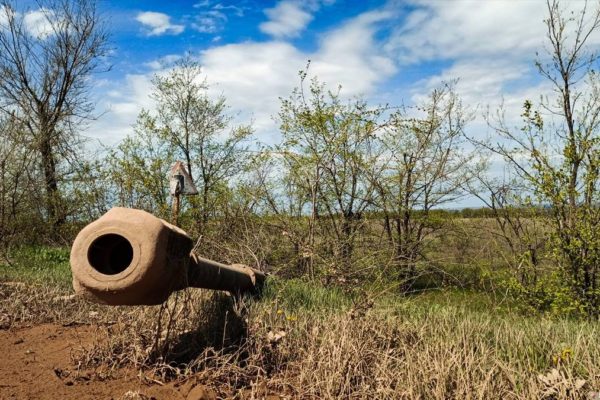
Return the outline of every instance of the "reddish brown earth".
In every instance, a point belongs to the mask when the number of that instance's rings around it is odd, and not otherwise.
[[[5,400],[19,399],[52,400],[58,399],[62,400],[77,399],[151,400],[180,399],[187,400],[216,399],[214,392],[202,386],[196,386],[192,379],[184,383],[146,384],[137,371],[129,370],[107,371],[79,370],[73,360],[72,355],[90,345],[93,341],[95,328],[91,326],[63,326],[51,324],[30,327],[0,330],[0,399]]]

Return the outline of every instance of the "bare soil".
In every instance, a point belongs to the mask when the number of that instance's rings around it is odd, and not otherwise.
[[[91,344],[94,339],[96,327],[89,325],[64,326],[53,324],[43,324],[0,331],[0,399],[5,400],[14,399],[65,400],[74,399],[155,400],[174,399],[192,400],[217,399],[216,393],[201,385],[196,385],[192,378],[186,382],[164,383],[153,381],[139,372],[130,369],[108,370],[83,370],[78,367],[72,356]]]

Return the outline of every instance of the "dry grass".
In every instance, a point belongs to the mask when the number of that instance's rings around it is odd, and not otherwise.
[[[75,298],[71,291],[63,287],[47,284],[14,281],[4,282],[0,281],[0,329],[5,329],[43,323],[58,323],[66,326],[80,324],[87,324],[91,322],[106,323],[118,315],[119,310],[102,307],[98,305],[87,303]]]
[[[507,317],[501,318],[449,307],[428,314],[408,306],[393,313],[375,309],[362,317],[354,318],[348,313],[339,313],[318,318],[308,315],[299,316],[297,321],[284,323],[279,327],[288,333],[276,346],[274,368],[271,373],[259,378],[273,382],[293,383],[295,395],[301,398],[393,398],[422,399],[584,398],[589,391],[600,386],[598,363],[600,359],[600,348],[597,344],[597,326],[593,324]],[[555,367],[561,378],[549,385],[537,375],[550,373]],[[265,343],[254,348],[258,352],[273,351],[272,346]],[[263,337],[267,327],[261,325]]]
[[[591,322],[524,317],[508,312],[480,311],[454,300],[425,301],[421,298],[387,298],[361,308],[341,293],[296,282],[278,283],[259,301],[235,301],[229,296],[194,290],[182,291],[162,307],[104,307],[91,305],[69,296],[63,289],[17,284],[0,284],[0,318],[8,318],[11,326],[44,322],[64,323],[91,323],[99,327],[94,343],[87,348],[76,349],[74,362],[81,366],[114,369],[124,365],[135,366],[156,381],[194,379],[215,388],[223,396],[260,397],[266,393],[282,393],[294,398],[405,399],[585,399],[593,390],[600,390],[600,362],[599,324]]]

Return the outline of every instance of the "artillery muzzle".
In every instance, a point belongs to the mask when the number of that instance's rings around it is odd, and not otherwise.
[[[240,264],[226,265],[202,258],[196,254],[192,253],[193,241],[183,230],[144,211],[125,208],[113,208],[99,219],[86,226],[77,236],[72,247],[70,260],[73,277],[73,285],[76,292],[95,302],[112,305],[151,305],[163,303],[173,291],[193,287],[239,292],[258,291],[266,276],[261,272]]]

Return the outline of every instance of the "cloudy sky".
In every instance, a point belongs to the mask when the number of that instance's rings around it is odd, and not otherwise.
[[[412,104],[443,80],[460,79],[458,89],[467,104],[478,110],[504,102],[508,107],[519,108],[525,98],[534,98],[547,89],[537,76],[533,67],[535,52],[543,47],[545,6],[544,0],[369,0],[357,1],[343,0],[263,1],[253,0],[141,1],[125,0],[111,2],[103,0],[100,4],[112,35],[114,49],[112,71],[95,77],[93,94],[102,116],[85,134],[106,144],[116,143],[132,130],[131,126],[142,107],[152,108],[150,78],[186,53],[199,60],[215,94],[222,93],[240,120],[253,120],[258,140],[269,144],[277,140],[277,129],[272,119],[279,106],[278,97],[287,95],[298,82],[297,72],[311,59],[311,72],[330,85],[341,84],[346,95],[363,95],[374,103]]]
[[[258,141],[269,144],[278,141],[279,135],[273,117],[279,109],[279,97],[286,97],[298,83],[298,72],[311,60],[310,73],[332,87],[342,86],[342,94],[348,96],[361,95],[374,104],[414,105],[443,82],[458,79],[457,89],[465,104],[475,111],[476,119],[468,128],[476,134],[486,135],[488,129],[482,117],[486,109],[495,109],[503,102],[509,118],[517,124],[524,99],[536,100],[542,94],[551,94],[551,87],[537,76],[533,63],[537,51],[544,55],[545,16],[547,12],[545,0],[189,0],[162,1],[158,0],[97,0],[111,36],[111,71],[93,76],[92,96],[99,119],[93,122],[85,133],[96,143],[114,145],[132,131],[132,125],[142,108],[153,109],[151,80],[154,74],[164,73],[173,63],[186,54],[199,61],[211,86],[211,96],[223,94],[239,122],[252,121]],[[34,0],[22,0],[24,21],[29,29],[41,36],[46,35],[44,14],[34,6],[24,9]],[[583,8],[584,0],[564,0],[563,5],[575,10]],[[592,37],[591,44],[600,44],[600,37]]]

